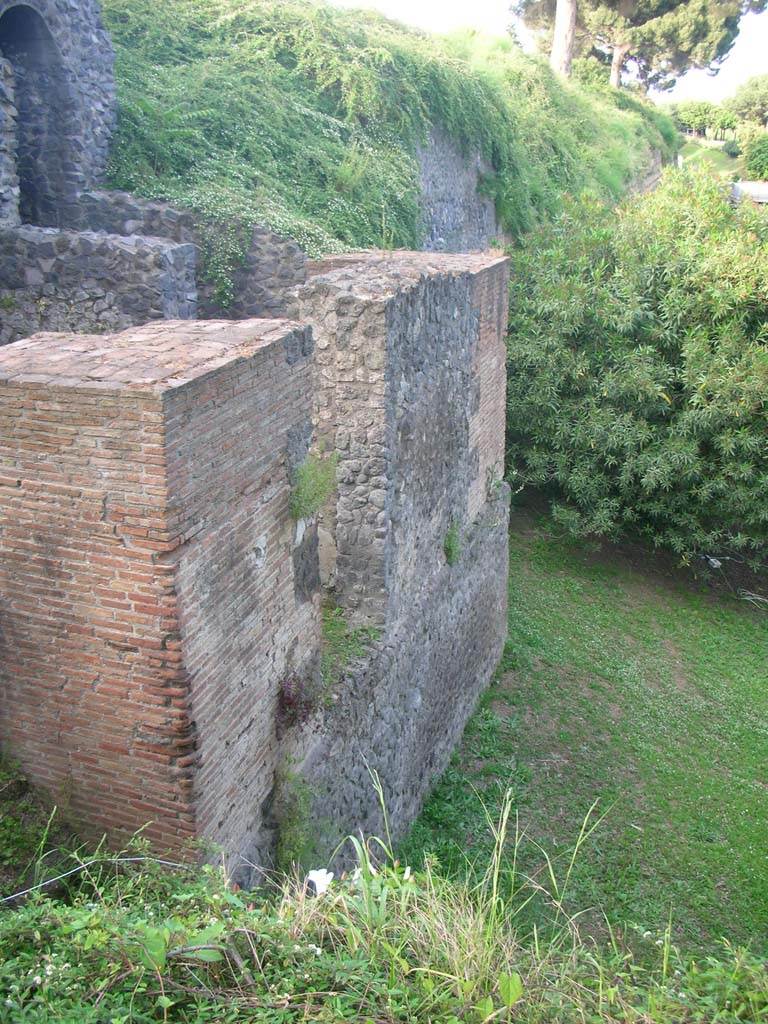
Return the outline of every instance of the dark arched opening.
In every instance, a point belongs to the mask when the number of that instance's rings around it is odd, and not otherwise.
[[[48,226],[58,226],[60,205],[70,196],[72,170],[71,147],[73,111],[67,82],[58,48],[42,17],[30,7],[18,4],[0,16],[0,55],[11,64],[16,108],[16,153],[20,194],[20,213],[22,222]]]

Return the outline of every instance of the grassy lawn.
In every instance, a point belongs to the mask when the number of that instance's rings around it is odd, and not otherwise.
[[[562,876],[583,821],[594,801],[605,816],[580,852],[565,898],[570,911],[593,909],[584,920],[600,928],[599,907],[612,924],[660,933],[672,914],[673,933],[684,948],[710,947],[722,936],[762,951],[768,947],[768,616],[736,600],[716,595],[660,568],[651,555],[573,546],[549,536],[545,522],[516,516],[511,540],[509,640],[502,671],[467,729],[462,745],[402,849],[413,863],[430,851],[444,868],[459,873],[472,860],[482,864],[489,847],[478,791],[493,812],[507,786],[514,788],[521,825],[528,836],[520,851],[524,871],[540,872],[544,858],[534,839],[554,858]]]
[[[680,151],[686,165],[707,167],[730,180],[740,175],[742,171],[739,158],[730,157],[720,149],[703,146],[689,139]]]

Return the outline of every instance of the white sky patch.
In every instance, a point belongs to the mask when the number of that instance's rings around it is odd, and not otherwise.
[[[363,8],[375,10],[403,23],[436,33],[450,32],[459,28],[470,27],[491,35],[505,35],[515,20],[510,13],[508,0],[330,0],[334,5],[347,8]],[[718,74],[712,77],[705,71],[691,71],[680,79],[675,90],[655,96],[661,103],[696,98],[717,102],[733,94],[737,87],[751,76],[768,73],[768,11],[761,14],[751,14],[744,17],[738,39]],[[517,31],[526,49],[532,49],[528,34],[516,24]]]

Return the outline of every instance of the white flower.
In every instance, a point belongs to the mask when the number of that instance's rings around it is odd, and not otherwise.
[[[33,979],[34,984],[38,986],[42,985],[42,977],[39,975],[35,975]]]
[[[318,896],[322,895],[328,888],[335,874],[324,869],[317,869],[309,872],[307,876],[306,883],[309,890],[313,893]]]
[[[410,879],[411,873],[411,868],[410,866],[406,866],[406,867],[403,874],[403,880],[406,881]]]

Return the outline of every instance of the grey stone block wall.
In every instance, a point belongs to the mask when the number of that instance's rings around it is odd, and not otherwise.
[[[105,332],[158,319],[194,319],[196,308],[194,245],[139,237],[120,237],[90,232],[72,232],[25,226],[0,232],[0,344],[6,344],[39,331]]]
[[[98,182],[106,165],[109,141],[115,118],[114,56],[111,41],[103,26],[97,0],[5,0],[0,0],[0,53],[12,67],[16,94],[18,151],[22,220],[49,226],[58,226],[62,212],[76,200],[78,192]]]
[[[383,821],[368,769],[375,769],[381,778],[395,835],[403,834],[447,760],[477,700],[498,663],[506,635],[509,489],[499,480],[503,469],[507,260],[498,257],[412,253],[366,253],[328,259],[298,292],[290,315],[312,324],[315,341],[315,442],[318,449],[336,451],[338,493],[320,522],[321,559],[335,598],[350,624],[376,626],[380,636],[328,697],[329,706],[311,725],[284,739],[285,756],[298,767],[313,796],[312,827],[320,859],[348,832],[382,833]],[[459,555],[451,565],[445,553],[446,534],[454,529]],[[266,858],[271,837],[267,818],[260,853]]]
[[[231,305],[225,308],[215,301],[212,285],[202,279],[198,281],[198,315],[202,318],[226,317],[234,320],[285,315],[288,293],[307,278],[307,258],[296,242],[278,235],[266,227],[255,226],[243,265],[233,275],[234,299]],[[73,228],[100,230],[115,234],[136,234],[162,237],[201,245],[200,225],[192,212],[178,209],[169,204],[137,198],[127,193],[90,190],[81,194],[79,207],[66,226]]]
[[[312,795],[312,818],[318,864],[349,834],[384,835],[384,822],[369,770],[376,770],[381,780],[394,839],[401,837],[418,814],[435,780],[445,768],[468,719],[501,658],[506,633],[509,489],[501,484],[477,521],[465,528],[459,561],[452,567],[443,562],[435,572],[430,564],[422,565],[425,577],[366,657],[359,659],[345,675],[322,722],[296,749],[297,763]],[[337,865],[349,864],[351,850],[346,848],[336,860]]]
[[[477,154],[463,153],[457,144],[442,128],[434,126],[427,143],[417,150],[420,178],[422,215],[425,234],[424,249],[431,251],[462,252],[487,250],[496,239],[503,239],[503,230],[498,223],[494,200],[477,192],[483,176],[491,172],[490,166]]]
[[[0,57],[0,227],[8,227],[16,225],[20,222],[19,207],[19,182],[17,170],[17,136],[16,132],[17,110],[15,104],[13,68],[10,63]]]

